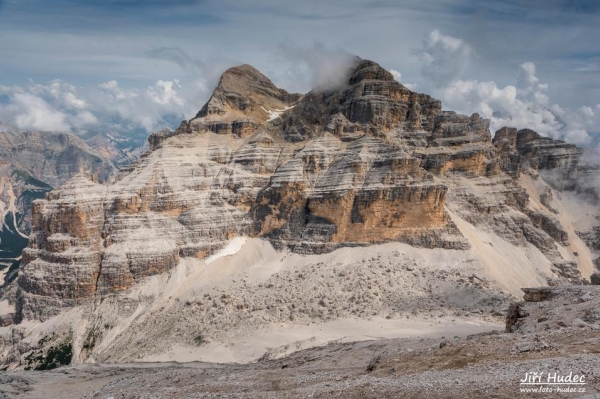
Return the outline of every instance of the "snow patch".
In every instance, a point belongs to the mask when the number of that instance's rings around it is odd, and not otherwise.
[[[238,252],[246,242],[246,237],[235,237],[229,242],[227,246],[215,254],[206,259],[205,263],[208,265],[218,259],[228,256],[232,255]]]
[[[271,121],[278,118],[284,112],[294,107],[295,106],[285,107],[286,108],[280,110],[278,109],[272,110],[268,110],[261,106],[261,110],[262,109],[269,114],[269,119],[266,121]]]

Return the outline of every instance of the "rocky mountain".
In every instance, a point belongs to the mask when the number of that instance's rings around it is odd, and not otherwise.
[[[37,132],[1,132],[0,137],[2,144],[0,151],[0,157],[21,169],[26,171],[36,178],[42,179],[53,187],[57,187],[74,175],[84,171],[91,175],[100,182],[108,182],[114,172],[115,168],[111,162],[100,156],[81,139],[69,133]]]
[[[117,170],[113,162],[98,154],[78,137],[66,133],[5,131],[0,133],[0,216],[3,222],[0,232],[0,264],[4,270],[3,275],[11,269],[9,275],[5,277],[10,280],[16,276],[16,272],[22,249],[28,245],[28,235],[31,229],[31,203],[37,199],[44,199],[46,193],[66,182],[74,175],[84,171],[101,182],[108,182],[115,174]]]
[[[105,186],[79,174],[32,205],[32,232],[13,295],[5,298],[4,319],[17,322],[1,331],[3,363],[16,367],[36,367],[31,350],[47,360],[47,348],[71,348],[74,361],[128,361],[138,359],[178,359],[176,353],[230,347],[241,335],[279,324],[330,323],[351,318],[459,315],[477,311],[483,320],[501,316],[499,309],[525,285],[585,283],[593,271],[598,252],[587,240],[598,229],[598,198],[582,197],[570,185],[557,185],[545,175],[575,180],[580,173],[594,173],[581,162],[582,149],[540,136],[531,130],[500,129],[492,140],[488,121],[475,114],[468,116],[442,110],[441,102],[427,95],[415,93],[394,80],[391,74],[374,62],[356,59],[341,88],[312,91],[304,95],[286,93],[249,64],[227,70],[207,103],[191,121],[184,121],[176,131],[165,130],[149,136],[150,151],[125,169],[115,183]]]
[[[133,132],[133,137],[123,137],[122,135],[112,132],[103,132],[93,135],[86,135],[82,137],[86,145],[94,150],[101,157],[112,162],[117,167],[124,167],[137,159],[148,149],[147,138],[147,133]]]

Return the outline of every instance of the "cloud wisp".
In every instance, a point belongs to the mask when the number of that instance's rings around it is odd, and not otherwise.
[[[298,46],[287,44],[281,44],[279,47],[279,56],[286,64],[290,65],[287,75],[285,85],[292,88],[295,91],[301,91],[306,86],[306,82],[310,82],[310,87],[317,90],[330,90],[341,86],[346,83],[350,69],[358,62],[358,58],[343,50],[329,48],[319,41],[315,41],[310,46]]]
[[[460,39],[449,36],[442,35],[439,30],[432,30],[423,41],[422,48],[416,53],[421,65],[421,73],[424,78],[436,87],[441,87],[448,84],[461,75],[468,65],[470,61],[473,51],[471,47],[467,43]]]

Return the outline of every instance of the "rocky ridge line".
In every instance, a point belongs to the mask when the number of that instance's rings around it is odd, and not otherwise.
[[[521,245],[535,245],[554,263],[558,279],[582,280],[576,262],[565,260],[555,245],[564,245],[571,239],[555,216],[545,208],[535,208],[519,179],[547,168],[576,170],[581,152],[578,148],[525,131],[501,130],[492,142],[488,122],[477,115],[466,116],[442,110],[439,100],[408,90],[375,62],[357,59],[345,86],[327,91],[315,90],[303,96],[277,89],[264,75],[247,65],[226,70],[211,98],[195,118],[173,131],[162,131],[149,137],[150,150],[115,183],[106,187],[78,176],[33,205],[33,231],[29,246],[24,252],[16,299],[17,319],[48,319],[64,309],[119,294],[150,276],[170,271],[185,257],[206,258],[239,235],[265,237],[276,247],[303,253],[322,253],[344,246],[362,246],[394,240],[428,248],[469,249],[469,244],[448,212]]]

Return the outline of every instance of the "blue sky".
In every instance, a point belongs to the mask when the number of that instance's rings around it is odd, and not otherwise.
[[[518,84],[522,63],[533,62],[537,79],[546,86],[543,94],[552,100],[547,104],[575,112],[586,105],[597,115],[595,107],[600,99],[600,0],[503,0],[499,1],[449,0],[394,1],[390,0],[308,0],[301,2],[282,0],[236,1],[230,0],[103,0],[0,0],[0,87],[0,95],[14,102],[17,87],[32,93],[32,85],[49,86],[54,79],[73,86],[81,98],[100,96],[91,92],[107,82],[116,81],[120,90],[147,94],[148,89],[164,90],[157,82],[178,82],[170,87],[178,93],[181,104],[169,103],[165,112],[178,112],[185,116],[201,107],[224,68],[241,63],[251,63],[287,90],[304,92],[310,89],[322,64],[343,54],[353,54],[373,60],[401,74],[400,80],[418,90],[441,96],[449,106],[465,112],[461,107],[481,105],[462,102],[455,104],[448,87],[455,81],[493,82],[499,89]],[[469,51],[452,52],[452,48],[431,44],[431,33],[437,30],[442,37],[458,39]],[[449,64],[447,81],[432,81],[432,74],[426,68]],[[0,122],[11,124],[12,115],[23,108],[20,103],[0,113]],[[41,96],[52,108],[61,107],[50,98]],[[74,127],[71,122],[53,127]],[[101,110],[89,109],[97,118]],[[130,104],[130,113],[135,114],[135,104]],[[148,122],[148,130],[159,126]],[[156,105],[165,102],[154,98]],[[64,108],[68,120],[70,110]]]

